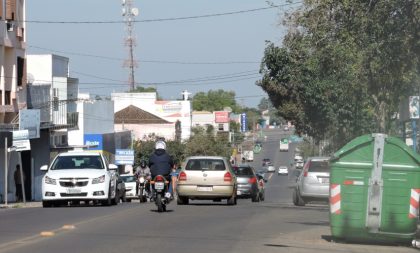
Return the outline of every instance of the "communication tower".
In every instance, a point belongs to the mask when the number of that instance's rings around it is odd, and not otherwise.
[[[129,56],[127,60],[125,60],[123,66],[129,69],[129,79],[128,77],[129,89],[130,91],[134,90],[135,84],[134,69],[138,67],[137,61],[135,60],[134,53],[134,48],[136,45],[136,39],[134,33],[134,25],[135,17],[139,15],[139,11],[138,8],[133,7],[134,0],[122,0],[122,15],[124,18],[125,24],[126,36],[124,40],[125,47],[128,47]]]

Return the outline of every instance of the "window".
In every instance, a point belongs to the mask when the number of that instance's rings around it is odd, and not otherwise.
[[[5,91],[5,105],[11,105],[11,91]]]
[[[61,156],[56,159],[52,167],[52,170],[77,169],[102,169],[104,168],[103,163],[100,156],[88,156],[84,155],[86,156]]]
[[[22,86],[24,78],[24,73],[25,59],[21,57],[17,57],[17,86]]]
[[[190,160],[189,160],[186,166],[186,170],[200,170],[198,171],[205,170],[210,170],[223,171],[225,170],[225,166],[223,160],[217,159],[192,159]]]
[[[6,20],[15,20],[16,6],[16,0],[6,0]]]

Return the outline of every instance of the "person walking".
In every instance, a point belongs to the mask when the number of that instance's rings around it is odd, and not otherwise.
[[[23,182],[25,182],[25,176],[23,172],[22,171],[23,177],[21,177],[21,171],[19,163],[17,166],[16,164],[16,169],[14,173],[14,178],[16,190],[16,201],[19,202],[23,201],[22,183]]]

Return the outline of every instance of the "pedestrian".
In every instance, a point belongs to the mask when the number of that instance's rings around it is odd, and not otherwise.
[[[17,166],[16,164],[16,169],[14,173],[14,178],[16,190],[16,201],[19,202],[23,201],[22,183],[22,181],[25,182],[25,175],[22,171],[23,176],[21,179],[21,171],[19,163]]]

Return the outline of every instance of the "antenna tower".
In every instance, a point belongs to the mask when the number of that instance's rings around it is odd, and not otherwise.
[[[136,45],[136,39],[134,35],[134,21],[136,16],[138,16],[139,12],[138,8],[133,7],[134,0],[122,0],[122,16],[124,17],[125,25],[125,29],[127,33],[124,42],[126,48],[127,46],[129,53],[129,58],[124,61],[123,67],[129,68],[129,76],[128,80],[129,84],[129,91],[133,91],[135,86],[134,69],[138,67],[137,62],[134,57],[134,48]]]

